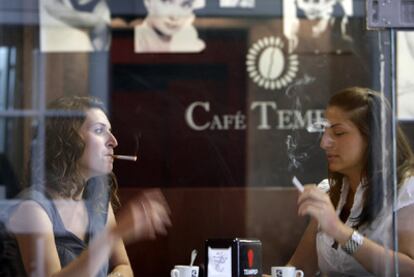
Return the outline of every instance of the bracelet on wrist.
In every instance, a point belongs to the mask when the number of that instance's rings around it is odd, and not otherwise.
[[[351,236],[345,244],[341,246],[341,249],[347,253],[349,255],[353,255],[363,243],[364,242],[364,238],[360,233],[355,230],[354,229]]]

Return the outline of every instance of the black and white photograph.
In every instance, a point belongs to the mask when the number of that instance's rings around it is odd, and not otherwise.
[[[142,23],[134,26],[134,48],[136,53],[186,52],[200,52],[205,48],[205,44],[203,40],[199,38],[197,29],[194,27],[193,23],[196,18],[194,10],[202,8],[205,4],[204,0],[174,0],[170,1],[156,0],[143,0],[147,13],[145,18]]]
[[[310,30],[310,37],[315,38],[319,38],[333,29],[337,29],[343,39],[351,39],[347,33],[347,26],[349,21],[349,17],[353,15],[353,0],[297,0],[283,0],[283,8],[284,12],[283,23],[284,34],[289,42],[289,49],[292,51],[297,48],[299,41],[299,34],[301,27],[301,19],[304,19]]]
[[[39,0],[40,28],[40,47],[42,52],[82,52],[105,51],[109,49],[111,40],[110,29],[111,14],[106,0]]]
[[[397,115],[400,120],[414,120],[414,81],[412,72],[412,68],[414,64],[414,31],[399,31],[397,35],[397,103]]]

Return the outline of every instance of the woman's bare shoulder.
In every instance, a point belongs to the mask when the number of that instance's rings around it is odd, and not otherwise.
[[[10,216],[7,226],[10,231],[17,234],[22,233],[48,233],[53,232],[53,226],[51,221],[49,217],[46,212],[40,204],[33,200],[24,200],[16,207]]]

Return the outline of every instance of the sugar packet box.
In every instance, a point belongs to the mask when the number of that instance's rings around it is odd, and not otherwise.
[[[205,243],[205,261],[206,277],[251,277],[262,276],[262,245],[260,240],[253,239],[232,238],[234,239],[208,239]]]

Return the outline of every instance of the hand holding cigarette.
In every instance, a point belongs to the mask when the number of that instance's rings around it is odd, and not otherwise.
[[[293,185],[302,193],[304,191],[304,187],[301,183],[296,177],[295,175],[292,180]]]
[[[329,183],[328,179],[324,179],[319,183],[317,187],[322,191],[326,193],[328,193],[330,189]],[[302,193],[304,191],[304,187],[300,181],[298,180],[296,176],[295,175],[292,179],[292,182],[295,187]]]

